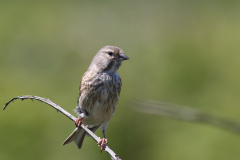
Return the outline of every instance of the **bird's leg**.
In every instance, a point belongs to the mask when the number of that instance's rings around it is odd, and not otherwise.
[[[75,123],[76,127],[80,127],[83,122],[83,118],[80,117],[76,119]]]
[[[108,141],[105,136],[105,131],[103,131],[104,138],[102,139],[100,139],[99,143],[98,141],[98,146],[102,145],[101,146],[101,153],[103,149],[104,150],[105,150],[104,147],[105,144],[108,144]]]
[[[101,146],[101,151],[106,149],[104,149],[104,145],[108,143],[108,140],[105,138],[101,139],[100,140],[98,143],[98,146],[102,145]]]

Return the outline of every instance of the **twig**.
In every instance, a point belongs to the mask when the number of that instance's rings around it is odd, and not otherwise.
[[[240,123],[235,122],[233,121],[218,117],[205,113],[189,107],[181,106],[173,104],[161,102],[154,101],[140,100],[137,100],[133,102],[134,106],[133,106],[136,111],[138,111],[146,113],[160,115],[182,120],[186,121],[195,122],[200,122],[216,126],[233,131],[239,134],[240,134]]]
[[[10,103],[17,99],[25,100],[26,99],[37,100],[45,103],[56,109],[59,113],[60,112],[66,116],[70,119],[75,122],[76,120],[76,118],[69,113],[63,109],[58,105],[48,99],[35,96],[30,96],[31,95],[27,96],[20,96],[12,98],[11,100],[6,103],[3,109],[4,111],[9,104]],[[104,148],[106,152],[110,155],[113,160],[121,160],[119,156],[112,151],[105,143],[104,146],[105,144]],[[100,137],[97,137],[92,131],[88,129],[85,125],[81,124],[81,127],[97,142],[101,141],[100,140]]]

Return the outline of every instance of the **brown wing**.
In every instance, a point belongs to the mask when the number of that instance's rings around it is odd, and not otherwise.
[[[84,99],[88,96],[90,96],[92,98],[95,96],[89,94],[93,94],[95,93],[94,90],[97,86],[95,85],[100,83],[96,83],[96,82],[98,78],[97,73],[95,71],[89,70],[86,72],[85,72],[82,78],[79,89],[79,95],[77,103],[78,107],[80,105],[79,103],[80,99],[88,101],[90,100]],[[83,91],[85,94],[87,90],[87,95],[84,94],[84,96],[82,95]],[[88,91],[90,91],[91,89],[91,92],[88,93]],[[100,85],[102,85],[101,83]],[[82,96],[84,97],[81,97]]]
[[[82,88],[81,88],[83,81],[85,78],[87,74],[87,73],[86,71],[82,77],[79,87],[79,94],[77,102],[77,106],[79,106],[79,99],[81,95],[82,91]]]

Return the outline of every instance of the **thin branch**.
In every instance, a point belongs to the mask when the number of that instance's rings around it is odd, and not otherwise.
[[[222,128],[230,130],[239,134],[240,134],[240,123],[233,121],[229,120],[202,112],[192,108],[191,107],[181,106],[173,104],[155,101],[140,100],[136,100],[133,104],[133,108],[137,111],[143,112],[146,113],[160,115],[182,120],[186,121],[195,122],[199,122],[208,124],[216,126]]]
[[[30,96],[31,95],[27,96],[20,96],[12,98],[11,100],[6,103],[3,109],[4,111],[9,104],[10,103],[17,99],[25,100],[26,99],[37,100],[45,103],[56,109],[59,113],[60,112],[70,119],[75,122],[76,120],[76,118],[69,113],[63,109],[58,105],[48,99],[35,96]],[[105,146],[104,147],[106,152],[110,155],[113,160],[121,160],[119,156],[116,154],[105,144]],[[97,142],[101,141],[100,140],[100,137],[97,137],[92,131],[88,129],[85,125],[81,124],[81,127]],[[78,129],[77,127],[76,129]]]

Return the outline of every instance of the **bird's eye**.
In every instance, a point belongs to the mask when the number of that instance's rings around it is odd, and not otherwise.
[[[108,53],[111,57],[113,54],[113,52],[108,52]]]

